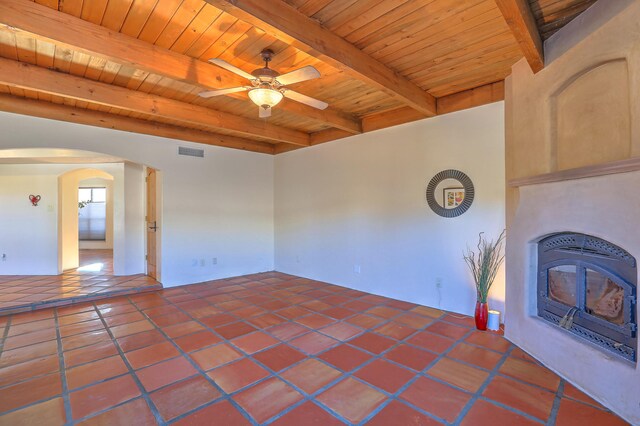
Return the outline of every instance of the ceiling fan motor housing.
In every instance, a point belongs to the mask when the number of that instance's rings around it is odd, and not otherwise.
[[[273,80],[281,74],[271,68],[265,67],[264,68],[260,68],[253,71],[251,74],[262,81],[269,81],[269,82]]]
[[[265,49],[261,52],[261,56],[265,63],[265,67],[254,70],[251,74],[262,82],[274,82],[272,81],[281,74],[270,68],[268,64],[272,59],[274,52],[270,49]]]

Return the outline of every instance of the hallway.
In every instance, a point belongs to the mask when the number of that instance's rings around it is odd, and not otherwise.
[[[126,276],[113,276],[113,250],[80,250],[80,266],[76,269],[69,270],[60,275],[54,276],[0,276],[0,315],[71,304],[84,300],[93,300],[109,296],[130,294],[145,291],[161,289],[162,285],[153,279],[141,274]]]

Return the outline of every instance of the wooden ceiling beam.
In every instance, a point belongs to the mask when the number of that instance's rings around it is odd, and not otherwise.
[[[224,130],[241,137],[256,137],[276,142],[284,142],[304,146],[310,145],[308,134],[303,132],[273,125],[261,120],[250,119],[207,108],[90,80],[7,59],[0,59],[0,83],[17,88],[28,89],[73,99],[182,122],[194,125],[201,125],[218,130]]]
[[[275,155],[288,152],[302,148],[293,145],[280,143],[274,145],[274,155]]]
[[[334,141],[340,139],[347,138],[345,137],[355,136],[348,132],[338,129],[327,129],[321,131],[310,133],[310,141],[312,146]],[[279,143],[275,145],[275,150],[274,154],[279,154],[284,153],[303,148],[305,147],[302,147],[289,144]]]
[[[442,115],[504,100],[504,81],[499,81],[438,98],[437,99],[437,109],[438,115]],[[369,115],[362,118],[363,128],[364,133],[428,118],[409,107],[402,107],[391,110]],[[352,136],[348,133],[337,129],[329,129],[310,134],[310,142],[312,146]],[[301,147],[284,144],[275,144],[275,155],[302,148]]]
[[[449,95],[437,98],[437,109],[438,115],[441,115],[470,108],[504,100],[504,81],[499,81]],[[363,131],[367,132],[419,120],[426,117],[407,107],[404,107],[370,115],[363,117]],[[313,134],[311,134],[311,144],[314,144]]]
[[[27,0],[1,0],[0,5],[0,24],[13,31],[23,32],[36,39],[53,43],[59,46],[179,81],[212,89],[223,88],[248,85],[247,80],[217,66],[160,47],[58,11]],[[332,108],[323,111],[295,102],[284,102],[277,107],[284,111],[344,130],[354,134],[361,133],[360,121],[351,115]]]
[[[347,133],[338,129],[328,129],[316,132],[310,134],[310,141],[312,146],[336,140],[345,138],[353,135]]]
[[[320,110],[286,98],[274,108],[280,109],[299,116],[314,120],[318,122],[352,134],[357,134],[362,133],[362,125],[359,119],[344,112],[330,107],[324,110]]]
[[[275,154],[275,145],[270,143],[253,141],[232,136],[217,134],[138,119],[102,112],[13,96],[8,94],[0,94],[0,110],[6,112],[32,116],[122,131],[137,133],[210,145],[269,154]]]
[[[471,108],[504,100],[504,81],[499,81],[494,83],[488,84],[471,89],[449,95],[438,98],[437,103],[438,115],[440,115],[462,110]]]
[[[521,50],[534,73],[536,73],[544,68],[544,56],[543,43],[533,13],[527,0],[496,0],[496,3],[515,38],[519,45]]]
[[[388,67],[365,53],[354,45],[325,28],[321,24],[305,15],[283,1],[245,0],[204,0],[214,6],[261,29],[282,41],[291,45],[343,71],[347,74],[367,83],[408,105],[426,116],[436,115],[436,102],[434,97],[424,90]]]
[[[364,132],[368,132],[380,129],[423,119],[427,117],[423,114],[408,107],[402,107],[397,109],[371,114],[362,118]]]

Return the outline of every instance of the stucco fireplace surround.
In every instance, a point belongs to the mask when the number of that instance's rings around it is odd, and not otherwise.
[[[629,328],[616,330],[630,339],[616,342],[627,346],[629,357],[622,356],[559,326],[567,312],[556,311],[557,324],[538,315],[538,250],[543,239],[558,233],[584,234],[622,249],[631,258],[640,259],[640,0],[600,0],[544,42],[545,68],[534,75],[525,60],[513,65],[511,76],[505,80],[505,99],[507,204],[505,336],[544,364],[631,423],[640,425],[640,370],[637,362],[631,360],[639,348]],[[627,298],[638,281],[637,268],[622,286]],[[578,299],[577,303],[587,319],[595,311]],[[575,279],[588,274],[588,270],[577,267]],[[567,318],[568,325],[580,324]],[[638,302],[634,314],[638,319]]]
[[[519,187],[519,205],[510,228],[508,254],[511,258],[507,271],[507,282],[506,337],[520,346],[550,368],[571,381],[604,404],[615,409],[616,405],[623,403],[640,414],[639,377],[636,363],[584,339],[539,316],[538,308],[539,294],[538,283],[539,279],[538,256],[539,244],[544,237],[567,232],[590,235],[624,248],[629,255],[637,259],[640,255],[640,192],[638,188],[640,181],[640,171],[562,181],[527,185]],[[634,315],[638,318],[637,305],[633,305]],[[636,269],[632,280],[635,284],[638,278]]]

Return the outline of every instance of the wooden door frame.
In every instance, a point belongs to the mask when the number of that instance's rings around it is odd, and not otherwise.
[[[153,169],[156,173],[156,189],[155,193],[156,203],[156,224],[157,228],[156,233],[156,280],[161,283],[162,269],[161,267],[162,241],[162,172],[158,169],[146,165],[144,170],[145,182],[145,214],[144,221],[145,231],[144,235],[145,239],[145,273],[148,273],[147,266],[148,247],[147,232],[147,218],[148,214],[147,210],[148,206],[147,199],[147,183],[148,169]]]

